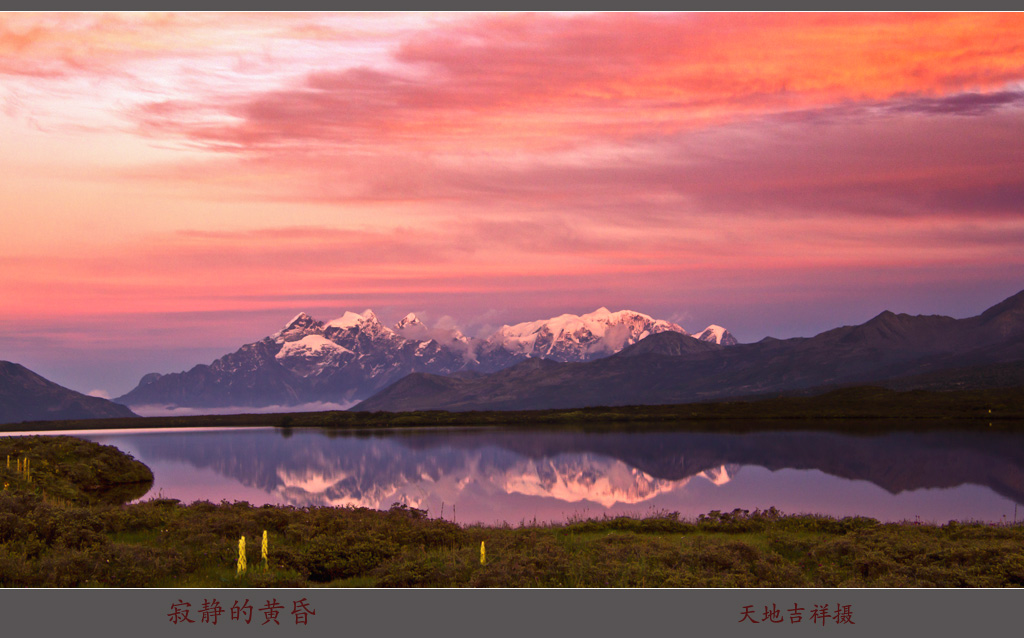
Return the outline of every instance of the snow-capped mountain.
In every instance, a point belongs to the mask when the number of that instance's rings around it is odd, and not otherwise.
[[[446,328],[438,326],[430,328],[413,313],[409,313],[395,324],[394,332],[406,340],[423,341],[433,339],[442,344],[452,345],[461,344],[456,346],[459,350],[464,351],[471,340],[464,335],[457,327]]]
[[[712,324],[708,326],[705,330],[699,333],[692,335],[699,340],[726,346],[737,345],[738,341],[734,337],[728,330],[720,326]]]
[[[550,319],[504,326],[483,342],[481,349],[481,359],[494,358],[518,360],[522,358],[540,357],[561,361],[585,361],[610,355],[652,334],[669,331],[689,335],[684,329],[673,323],[663,320],[657,320],[645,314],[628,310],[613,312],[603,307],[591,313],[582,315],[564,314]]]
[[[198,365],[188,371],[163,375],[155,373],[146,374],[135,389],[116,400],[132,406],[220,407],[290,406],[321,402],[336,404],[361,400],[415,371],[449,376],[459,371],[494,372],[528,359],[550,359],[562,362],[581,362],[609,356],[653,334],[670,331],[688,335],[684,329],[674,323],[629,310],[614,312],[604,308],[582,315],[565,314],[549,319],[504,326],[484,339],[468,338],[456,327],[430,327],[411,312],[389,329],[372,311],[348,312],[326,323],[301,312],[276,333],[222,357],[208,365]],[[724,345],[736,342],[724,328],[711,326],[695,338]]]
[[[425,324],[413,313],[409,313],[396,324],[396,330],[401,331],[408,329],[414,329],[421,326],[425,328]]]

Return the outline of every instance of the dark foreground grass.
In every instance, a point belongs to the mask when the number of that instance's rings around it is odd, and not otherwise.
[[[0,585],[23,587],[239,587],[384,586],[407,587],[908,587],[1006,587],[1024,584],[1024,526],[951,523],[947,525],[883,524],[871,519],[783,515],[775,510],[708,514],[690,522],[672,512],[642,518],[583,520],[561,525],[463,527],[398,504],[386,512],[360,508],[301,508],[201,502],[185,505],[168,498],[124,506],[95,498],[88,490],[68,491],[61,499],[45,498],[41,485],[66,471],[62,462],[39,463],[34,484],[5,474],[7,489],[0,491]],[[64,437],[33,437],[33,454],[70,445]],[[80,464],[111,454],[102,446],[86,443],[77,450]],[[236,573],[238,539],[246,536],[248,570],[242,576]],[[266,567],[260,561],[260,537],[267,530],[270,551]],[[0,439],[0,445],[26,445],[26,439]],[[481,542],[486,543],[486,564],[480,562]]]

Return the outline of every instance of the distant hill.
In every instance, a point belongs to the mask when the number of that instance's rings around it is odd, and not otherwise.
[[[840,327],[809,338],[765,339],[757,343],[723,347],[680,339],[680,335],[667,332],[651,335],[612,356],[582,364],[529,360],[506,370],[472,379],[454,379],[427,374],[410,374],[352,409],[362,411],[566,409],[576,407],[671,404],[757,395],[764,396],[862,384],[887,385],[901,389],[1014,386],[1024,359],[1024,291],[972,318],[960,319],[934,315],[916,316],[884,312],[861,325]]]
[[[88,396],[63,387],[44,378],[19,364],[0,360],[0,423],[12,423],[30,421],[133,417],[137,416],[127,407],[102,398]]]

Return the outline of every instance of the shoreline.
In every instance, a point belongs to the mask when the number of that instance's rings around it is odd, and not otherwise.
[[[717,402],[643,406],[616,406],[523,411],[481,411],[355,412],[345,411],[173,416],[45,421],[0,424],[0,434],[19,432],[89,431],[115,429],[216,428],[262,427],[299,428],[304,427],[341,429],[458,426],[515,426],[528,427],[608,425],[613,426],[662,426],[666,424],[696,429],[787,423],[788,427],[824,426],[885,429],[915,428],[926,422],[931,426],[971,427],[998,423],[1000,427],[1024,427],[1024,388],[977,390],[900,392],[871,386],[860,386],[836,390],[812,397],[780,397]]]

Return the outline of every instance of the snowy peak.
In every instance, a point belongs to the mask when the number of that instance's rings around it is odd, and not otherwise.
[[[271,339],[279,343],[294,341],[301,339],[308,335],[321,333],[323,329],[322,322],[317,321],[304,312],[300,312],[283,327],[281,331],[272,335]]]
[[[342,331],[351,331],[362,332],[374,335],[393,335],[392,331],[381,323],[372,310],[368,309],[362,313],[358,313],[347,311],[340,317],[333,320],[324,325],[325,334],[329,331],[335,333]]]
[[[346,311],[342,316],[328,322],[324,328],[334,328],[343,330],[361,326],[366,320],[365,313],[361,314],[349,311]],[[366,312],[370,312],[368,309]]]
[[[656,320],[645,314],[629,310],[613,312],[604,307],[583,315],[565,314],[549,319],[504,326],[486,340],[484,350],[502,348],[514,354],[532,357],[543,357],[563,361],[583,361],[612,354],[652,334],[669,331],[687,334],[679,325],[663,320]]]
[[[400,331],[408,327],[417,326],[424,326],[424,323],[413,313],[407,313],[395,326],[396,330]]]
[[[274,357],[278,359],[282,359],[294,356],[299,356],[307,358],[321,357],[325,355],[334,353],[338,354],[345,353],[352,354],[352,352],[346,348],[318,335],[309,335],[301,339],[285,343],[280,350]]]
[[[300,312],[284,326],[283,330],[287,330],[301,326],[307,326],[314,322],[313,318],[304,312]]]
[[[443,327],[450,326],[450,318],[444,318],[441,325],[430,328],[413,313],[409,313],[395,324],[394,334],[406,340],[423,343],[433,341],[443,346],[456,348],[461,358],[467,361],[473,360],[472,354],[469,350],[471,340],[463,335],[457,327]]]
[[[736,345],[738,342],[732,334],[726,329],[720,326],[712,324],[707,327],[703,332],[692,335],[699,340],[726,346],[731,345]]]

